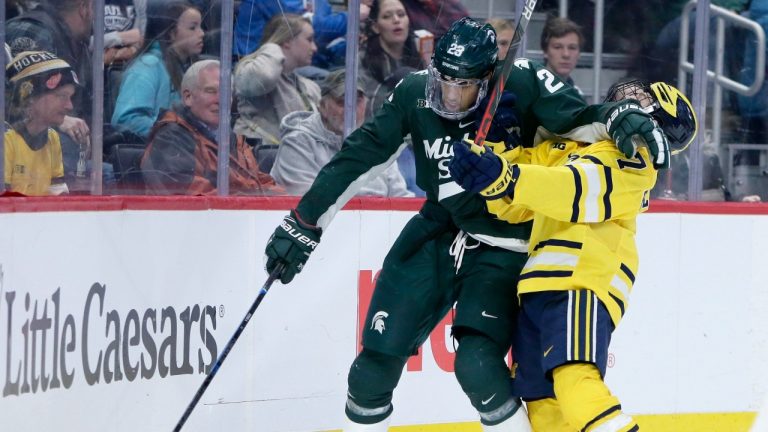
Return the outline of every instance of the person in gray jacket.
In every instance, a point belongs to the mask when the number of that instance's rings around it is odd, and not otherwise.
[[[281,126],[281,142],[270,174],[278,185],[283,186],[290,195],[303,195],[310,187],[321,168],[341,149],[343,139],[345,71],[341,69],[330,73],[322,83],[319,112],[300,111],[289,114],[282,119]],[[411,197],[415,195],[408,190],[396,162],[377,177],[359,179],[364,185],[357,195],[393,197]],[[362,125],[367,99],[362,88],[358,84],[357,105],[357,126]]]

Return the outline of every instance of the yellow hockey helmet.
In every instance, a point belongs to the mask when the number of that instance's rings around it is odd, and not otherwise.
[[[685,150],[693,140],[698,130],[698,122],[693,107],[685,95],[676,88],[663,82],[655,82],[651,84],[637,79],[632,79],[614,84],[609,90],[605,101],[619,101],[625,99],[636,99],[647,113],[651,115],[659,125],[667,138],[672,154],[677,154]]]
[[[650,86],[655,102],[655,106],[651,114],[659,124],[666,136],[670,146],[671,153],[676,154],[685,150],[693,140],[698,130],[698,122],[693,107],[685,95],[676,88],[663,82],[654,82]]]

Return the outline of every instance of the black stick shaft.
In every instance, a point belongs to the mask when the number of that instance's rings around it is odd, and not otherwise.
[[[281,263],[271,272],[267,280],[262,287],[257,297],[251,306],[237,329],[228,342],[210,371],[180,418],[173,430],[175,432],[179,432],[210,384],[224,361],[242,333],[256,310],[264,298],[273,283],[279,276],[285,266]]]
[[[527,0],[524,6],[519,20],[516,27],[511,45],[504,61],[500,75],[496,80],[495,84],[489,97],[489,101],[478,128],[474,142],[477,145],[482,146],[485,140],[505,86],[505,83],[512,69],[521,42],[537,2],[537,0]]]

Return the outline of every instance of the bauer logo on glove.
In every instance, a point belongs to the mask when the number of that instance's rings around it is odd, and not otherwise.
[[[512,195],[517,177],[517,166],[509,164],[506,160],[496,154],[488,147],[479,147],[467,140],[462,141],[455,141],[452,145],[454,155],[449,164],[449,171],[454,181],[467,191],[474,193],[480,193],[483,198],[490,200],[507,195]]]
[[[306,236],[303,232],[296,229],[296,221],[288,215],[281,223],[280,226],[292,237],[298,242],[307,246],[314,250],[319,243],[319,242],[312,239]]]

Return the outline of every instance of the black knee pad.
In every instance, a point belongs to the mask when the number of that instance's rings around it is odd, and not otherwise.
[[[384,414],[380,413],[375,416],[385,418],[391,411],[391,403],[393,392],[400,379],[407,357],[399,357],[385,354],[374,351],[364,349],[354,361],[350,369],[348,377],[348,391],[351,402],[364,410],[377,409],[384,407],[390,407],[389,411]],[[359,411],[351,410],[348,403],[347,410],[348,417],[354,421],[361,423],[374,423],[373,418],[367,418]]]
[[[509,369],[504,360],[506,353],[498,344],[488,337],[482,334],[472,331],[457,335],[459,342],[454,365],[456,377],[465,393],[469,398],[473,406],[480,412],[490,412],[502,406],[511,396],[511,379]]]

